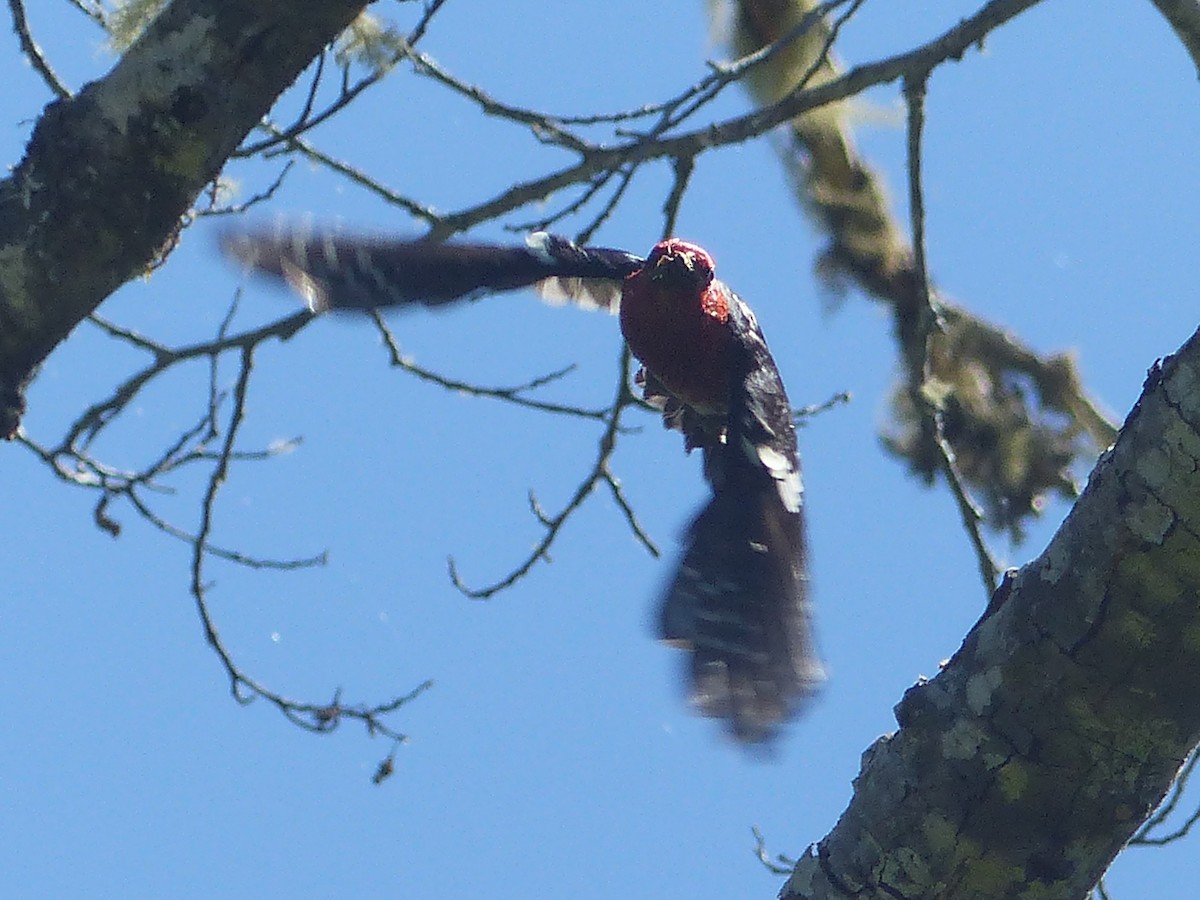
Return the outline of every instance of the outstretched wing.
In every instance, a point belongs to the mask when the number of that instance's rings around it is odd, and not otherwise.
[[[791,409],[778,371],[750,310],[731,293],[730,319],[735,365],[723,440],[710,440],[711,430],[683,429],[705,452],[705,472],[714,496],[688,527],[683,558],[661,605],[659,626],[662,639],[690,650],[688,678],[691,703],[702,715],[724,719],[735,738],[748,743],[769,741],[825,679],[812,632],[799,460]]]
[[[624,277],[642,265],[642,258],[621,251],[602,248],[580,248],[567,239],[543,233],[532,234],[525,246],[454,242],[407,241],[315,231],[301,227],[284,227],[270,231],[228,231],[219,238],[223,251],[257,272],[285,281],[302,296],[315,313],[337,308],[361,310],[417,304],[439,306],[498,292],[539,285],[549,300],[571,299],[582,305],[616,310]]]

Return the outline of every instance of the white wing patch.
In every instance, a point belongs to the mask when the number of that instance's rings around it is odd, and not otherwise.
[[[588,279],[576,277],[563,277],[555,276],[536,283],[535,288],[540,297],[547,302],[554,305],[561,305],[571,303],[589,311],[603,310],[613,314],[618,313],[621,294],[621,284],[607,279]]]
[[[750,331],[759,343],[763,343],[756,317],[750,307],[737,295],[730,292],[733,296],[733,300],[737,303],[740,311],[750,327]]]
[[[613,314],[618,313],[622,283],[603,278],[591,279],[554,276],[538,282],[533,286],[543,300],[553,305],[573,304],[590,311],[605,310]],[[550,248],[553,242],[563,240],[544,232],[533,232],[526,237],[526,246],[542,261],[549,266],[560,262]]]
[[[765,444],[757,445],[750,441],[743,439],[743,450],[753,463],[762,465],[776,482],[776,488],[785,509],[792,513],[798,513],[801,507],[803,491],[801,476],[793,460],[786,455]]]
[[[309,311],[315,314],[319,314],[329,309],[329,303],[327,294],[323,287],[304,270],[285,257],[281,263],[282,273],[285,280],[302,299]]]
[[[553,236],[545,232],[534,232],[526,236],[526,246],[549,265],[556,261],[554,256],[550,252],[548,248]]]

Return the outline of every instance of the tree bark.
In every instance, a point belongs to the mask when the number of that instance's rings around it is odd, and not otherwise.
[[[38,365],[111,291],[144,272],[168,251],[182,220],[201,190],[216,177],[225,161],[278,97],[329,42],[367,5],[363,0],[176,0],[148,27],[107,76],[84,87],[76,96],[51,102],[37,124],[22,161],[0,185],[0,437],[13,437],[24,409],[24,390]]]
[[[1158,804],[1200,736],[1200,603],[1200,337],[1197,331],[1177,353],[1152,368],[1143,391],[1113,447],[1102,455],[1087,488],[1046,550],[1019,571],[1011,571],[963,645],[935,678],[910,688],[896,709],[900,730],[877,741],[865,754],[851,803],[829,835],[806,851],[780,895],[786,898],[1072,898],[1085,896],[1139,825]]]
[[[1200,73],[1200,0],[1152,0],[1154,5],[1164,17],[1177,35]]]

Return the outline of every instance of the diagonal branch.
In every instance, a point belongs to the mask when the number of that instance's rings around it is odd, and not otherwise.
[[[1195,501],[1194,473],[1200,462],[1200,331],[1152,372],[1116,443],[1092,471],[1086,489],[1045,551],[999,587],[988,610],[936,677],[911,687],[896,709],[899,731],[880,739],[865,753],[851,803],[831,832],[804,853],[780,896],[785,900],[814,897],[1021,896],[1084,897],[1167,790],[1200,739],[1200,646],[1191,638],[1200,628],[1200,571],[1190,562],[1200,556],[1200,512]]]
[[[22,161],[0,185],[0,427],[0,437],[13,437],[24,409],[24,389],[33,371],[55,346],[113,290],[153,265],[204,186],[215,178],[231,152],[289,84],[364,6],[363,0],[333,0],[312,4],[304,17],[256,0],[174,0],[137,39],[110,73],[69,98],[52,102],[37,124]]]

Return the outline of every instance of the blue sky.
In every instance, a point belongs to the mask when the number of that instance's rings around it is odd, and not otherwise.
[[[698,463],[652,421],[621,443],[613,467],[666,559],[652,560],[631,538],[610,498],[598,492],[527,581],[487,603],[467,601],[446,580],[447,553],[474,584],[501,577],[540,534],[525,505],[528,490],[556,509],[590,465],[600,428],[445,392],[393,371],[367,323],[332,319],[261,351],[242,440],[247,450],[302,434],[295,453],[234,468],[216,510],[216,540],[262,556],[330,552],[326,568],[282,575],[210,563],[212,611],[239,663],[281,691],[308,699],[382,700],[432,677],[437,685],[392,721],[412,737],[384,786],[369,779],[388,746],[351,725],[322,738],[298,731],[264,703],[237,706],[204,640],[188,592],[188,550],[115,508],[125,532],[116,541],[93,526],[89,493],[60,484],[21,447],[6,446],[0,476],[11,535],[1,548],[0,643],[10,713],[0,748],[6,830],[0,860],[12,896],[332,897],[773,896],[781,883],[753,859],[751,825],[761,828],[772,851],[794,855],[827,832],[845,806],[863,749],[895,725],[891,710],[905,688],[953,653],[985,602],[949,493],[914,485],[876,440],[895,366],[887,316],[856,294],[832,312],[811,275],[821,239],[793,204],[767,141],[702,156],[677,231],[712,251],[721,273],[756,310],[797,405],[849,389],[855,401],[813,421],[801,432],[820,640],[832,677],[813,709],[786,734],[776,761],[752,761],[682,706],[675,653],[650,640],[650,609],[671,567],[677,534],[705,496]],[[1045,350],[1074,348],[1089,389],[1120,419],[1136,399],[1147,368],[1193,332],[1200,112],[1191,62],[1148,2],[1045,2],[933,77],[929,90],[926,157],[930,268],[946,293]],[[449,69],[514,103],[566,112],[608,111],[654,101],[699,79],[713,48],[700,4],[570,4],[454,2],[447,5],[422,47]],[[568,161],[401,70],[314,139],[324,149],[439,209],[453,209]],[[620,342],[614,320],[513,295],[443,314],[392,319],[403,348],[424,366],[483,383],[512,384],[574,362],[579,365],[548,397],[598,406],[609,399]],[[113,296],[100,312],[167,342],[210,336],[240,284],[246,287],[239,323],[264,322],[290,309],[288,295],[244,279],[216,256],[211,223],[200,223],[162,269]],[[44,441],[143,359],[85,325],[49,359],[29,394],[28,434]],[[205,374],[199,367],[158,384],[96,450],[115,464],[135,465],[199,415]],[[265,215],[292,214],[405,233],[417,225],[349,184],[300,164]],[[864,63],[944,30],[973,5],[867,3],[838,46],[845,59]],[[64,2],[31,9],[32,28],[63,79],[78,87],[112,66],[100,35]],[[0,140],[12,165],[49,96],[9,36],[0,58]],[[862,151],[884,173],[903,216],[904,142],[894,85],[855,108]],[[1187,845],[1123,856],[1109,879],[1115,896],[1178,896],[1198,875]],[[668,170],[647,170],[597,242],[643,252],[657,239]],[[994,544],[1006,563],[1021,564],[1041,550],[1066,510],[1053,503],[1023,545]],[[182,478],[159,509],[194,527],[202,481]],[[266,185],[266,168],[232,169],[247,193]],[[748,102],[731,90],[713,115],[736,115]]]

